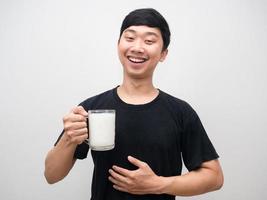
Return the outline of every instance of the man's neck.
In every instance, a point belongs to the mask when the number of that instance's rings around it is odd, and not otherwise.
[[[126,81],[124,80],[122,84],[122,85],[119,86],[117,91],[120,98],[125,102],[131,104],[143,104],[151,102],[152,100],[156,98],[159,92],[153,85],[152,81],[142,80],[130,80]]]

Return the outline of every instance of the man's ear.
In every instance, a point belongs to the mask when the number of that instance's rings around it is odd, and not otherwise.
[[[168,49],[165,49],[165,50],[161,52],[161,55],[160,62],[163,62],[165,59],[168,53]]]

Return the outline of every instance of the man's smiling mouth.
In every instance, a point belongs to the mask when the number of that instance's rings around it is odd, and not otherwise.
[[[130,62],[137,63],[138,64],[139,63],[143,63],[148,60],[147,58],[137,57],[127,56],[127,57]]]

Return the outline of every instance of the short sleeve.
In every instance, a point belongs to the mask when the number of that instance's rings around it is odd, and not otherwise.
[[[74,155],[75,158],[79,159],[83,159],[87,158],[87,156],[89,149],[89,145],[87,143],[83,142],[84,143],[79,144],[76,148]]]
[[[213,160],[218,158],[219,157],[205,130],[198,115],[197,114],[194,110],[191,110],[190,114],[188,116],[184,121],[184,126],[182,136],[182,154],[184,163],[187,169],[190,171],[194,170],[200,167],[203,162]]]
[[[74,158],[81,159],[85,159],[87,157],[89,149],[89,145],[86,143],[84,142],[78,145],[77,146],[74,153]],[[56,145],[59,141],[64,133],[64,129],[59,136],[56,142],[55,142],[54,146],[56,146]]]

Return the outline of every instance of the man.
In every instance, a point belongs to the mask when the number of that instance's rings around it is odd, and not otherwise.
[[[127,15],[122,24],[118,46],[118,55],[123,67],[123,81],[121,85],[103,93],[90,98],[86,100],[64,117],[64,129],[55,146],[48,154],[45,163],[45,177],[49,183],[55,183],[64,178],[72,168],[76,160],[86,158],[89,148],[85,141],[89,135],[86,120],[88,109],[116,109],[116,140],[115,149],[108,151],[91,151],[94,164],[91,198],[92,200],[149,199],[175,199],[175,196],[189,196],[201,194],[219,189],[223,184],[223,174],[218,160],[218,156],[203,127],[198,116],[189,104],[154,87],[152,79],[154,71],[158,63],[164,61],[168,53],[167,49],[170,41],[170,31],[167,23],[160,13],[153,9],[139,9],[131,12]],[[182,167],[182,160],[189,172],[181,175]]]

